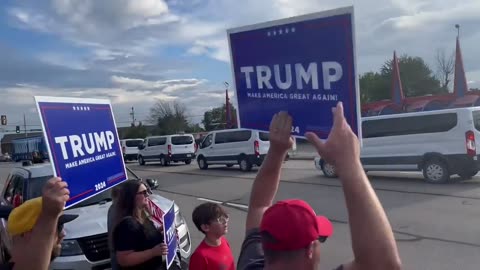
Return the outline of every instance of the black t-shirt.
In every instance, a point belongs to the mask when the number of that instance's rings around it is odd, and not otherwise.
[[[143,225],[134,218],[132,217],[125,217],[115,228],[113,236],[113,242],[115,251],[127,251],[132,250],[138,252],[150,249],[163,242],[163,234],[159,230],[155,228],[151,221],[146,221]],[[155,257],[139,265],[131,267],[121,267],[119,268],[125,270],[138,269],[153,270],[166,268],[165,264],[162,260],[162,257]]]
[[[248,231],[242,245],[240,254],[237,265],[237,270],[264,270],[264,253],[261,241],[261,236],[258,229],[253,229]],[[334,270],[343,270],[343,265],[341,265]]]
[[[0,270],[12,270],[14,266],[14,263],[13,262],[10,262],[6,263],[0,264]]]

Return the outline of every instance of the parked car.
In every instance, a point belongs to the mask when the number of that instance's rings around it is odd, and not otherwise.
[[[120,141],[122,151],[123,155],[125,161],[128,161],[137,160],[138,156],[139,148],[137,147],[142,144],[144,140],[139,138],[137,139],[125,139]]]
[[[189,134],[182,134],[176,135],[157,136],[147,137],[142,145],[139,146],[138,159],[138,164],[143,165],[150,161],[160,161],[162,166],[167,166],[172,162],[185,162],[185,164],[189,164],[195,159],[196,145],[193,135]]]
[[[250,171],[253,166],[261,166],[270,146],[269,137],[268,133],[264,132],[246,129],[231,129],[229,130],[225,130],[213,131],[208,134],[201,143],[197,152],[197,161],[199,168],[203,170],[208,169],[209,165],[224,165],[231,167],[238,164],[241,171]]]
[[[61,255],[51,263],[51,269],[110,269],[110,254],[108,246],[107,221],[107,213],[112,202],[111,191],[107,190],[66,210],[65,213],[80,215],[77,219],[64,225],[66,236],[62,243]],[[0,200],[1,205],[13,205],[13,197],[17,194],[21,196],[21,202],[41,196],[43,186],[52,176],[51,164],[42,164],[13,168],[5,183]],[[175,204],[175,220],[180,240],[180,251],[185,268],[191,253],[191,239],[189,229],[179,207]],[[3,258],[8,258],[11,245],[11,240],[6,229],[6,220],[2,219],[0,223],[0,248]],[[153,193],[150,197],[165,213],[171,205],[173,201]],[[134,172],[127,168],[128,180],[140,179]],[[156,183],[148,178],[146,182]]]
[[[423,112],[406,113],[380,116],[364,117],[362,121],[363,146],[361,150],[361,161],[365,170],[370,171],[422,171],[426,182],[433,183],[444,183],[450,180],[451,176],[457,174],[463,179],[470,179],[480,171],[480,157],[477,151],[480,146],[480,107],[467,107],[469,108],[447,109]],[[336,177],[337,173],[334,166],[317,157],[314,165],[328,177]]]
[[[0,162],[7,162],[12,161],[12,160],[9,154],[7,153],[3,154],[0,154]]]

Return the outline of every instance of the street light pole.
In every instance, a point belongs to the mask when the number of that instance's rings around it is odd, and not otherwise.
[[[460,25],[458,24],[456,24],[455,27],[457,30],[457,38],[459,38],[460,34]]]
[[[27,138],[28,137],[27,132],[27,130],[26,117],[24,112],[23,116],[24,120],[24,128],[25,138]]]

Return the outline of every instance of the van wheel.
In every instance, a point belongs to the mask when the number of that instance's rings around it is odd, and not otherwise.
[[[169,164],[170,163],[166,160],[165,156],[161,156],[160,159],[160,165],[163,166],[168,166]]]
[[[242,157],[239,162],[240,170],[245,172],[250,171],[251,171],[253,166],[252,165],[248,160],[246,157]]]
[[[201,170],[205,170],[208,169],[208,165],[206,159],[203,157],[199,157],[201,158],[198,158],[197,162],[199,167]]]
[[[187,165],[191,164],[191,160],[186,160],[185,163]]]
[[[463,172],[458,174],[461,178],[463,180],[469,180],[473,177],[479,172],[477,171],[471,171],[469,172]]]
[[[337,178],[338,176],[336,172],[336,171],[335,167],[331,164],[325,162],[321,162],[321,167],[322,171],[326,177],[331,178]]]
[[[227,164],[226,167],[230,168],[234,166],[233,164]]]
[[[444,161],[439,160],[441,159],[433,158],[435,159],[430,159],[426,161],[423,167],[423,174],[426,182],[431,183],[445,183],[449,181],[450,180],[450,176],[448,168]]]
[[[138,160],[139,165],[143,165],[141,166],[145,165],[145,161],[141,155],[140,157],[139,155]]]

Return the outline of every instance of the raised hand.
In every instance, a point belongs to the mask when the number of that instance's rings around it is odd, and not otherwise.
[[[69,199],[70,192],[68,188],[68,184],[59,177],[54,177],[49,180],[43,187],[42,201],[42,213],[47,214],[45,215],[57,217],[62,213],[66,203]]]
[[[360,160],[360,148],[358,139],[347,122],[344,116],[343,104],[340,101],[335,108],[332,108],[334,119],[333,127],[326,141],[322,142],[315,133],[309,132],[305,134],[308,141],[314,145],[320,156],[328,162],[336,167],[339,174],[343,170],[348,170],[350,166],[357,165]]]
[[[287,112],[282,111],[274,115],[270,124],[269,132],[270,148],[276,152],[281,153],[286,153],[293,145],[293,140],[291,136],[292,120],[291,116],[289,116]]]

